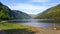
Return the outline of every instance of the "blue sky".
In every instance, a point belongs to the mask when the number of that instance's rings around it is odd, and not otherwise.
[[[5,5],[7,5],[10,9],[15,10],[19,10],[29,14],[36,14],[40,13],[49,8],[56,5],[60,4],[60,0],[0,0],[0,2],[1,2]]]

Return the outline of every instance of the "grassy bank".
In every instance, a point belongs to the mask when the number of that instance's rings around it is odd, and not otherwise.
[[[25,26],[20,24],[13,23],[9,23],[5,22],[4,23],[0,22],[0,30],[12,29],[20,29],[27,28],[31,28],[29,26]]]
[[[0,33],[5,34],[30,34],[28,33],[33,34],[35,33],[30,29],[32,27],[23,25],[19,24],[13,23],[2,22],[4,23],[0,22]]]

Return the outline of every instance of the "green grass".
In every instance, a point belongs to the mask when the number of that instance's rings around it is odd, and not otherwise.
[[[0,22],[0,30],[12,29],[24,29],[25,28],[30,29],[30,27],[28,26],[15,23],[11,23],[3,22],[5,23]]]

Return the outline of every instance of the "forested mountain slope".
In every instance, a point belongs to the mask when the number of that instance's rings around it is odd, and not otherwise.
[[[36,18],[45,19],[60,19],[60,4],[58,4],[58,5],[50,8],[46,10],[42,13],[37,16]]]

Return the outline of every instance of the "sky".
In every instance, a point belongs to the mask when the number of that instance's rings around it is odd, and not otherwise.
[[[0,0],[0,2],[1,2],[5,5],[6,5],[12,10],[18,10],[24,12],[28,14],[36,14],[41,13],[47,9],[49,8],[57,5],[60,4],[60,0]]]

